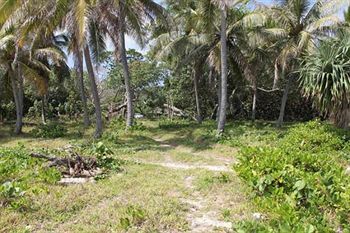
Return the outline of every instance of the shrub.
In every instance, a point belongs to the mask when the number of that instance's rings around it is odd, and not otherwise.
[[[62,137],[67,133],[67,129],[61,124],[57,122],[51,122],[53,123],[45,124],[47,125],[42,124],[37,127],[37,128],[32,130],[31,132],[35,137],[44,138],[57,138]]]
[[[267,226],[247,222],[240,225],[240,229],[250,230],[255,229],[265,229],[260,232],[305,232],[308,228],[312,232],[316,231],[323,232],[333,232],[340,226],[345,229],[350,229],[350,177],[345,174],[341,154],[347,137],[339,135],[339,133],[347,133],[334,130],[331,126],[314,121],[298,125],[290,130],[285,137],[280,140],[276,146],[250,147],[242,149],[239,156],[239,163],[235,168],[240,177],[244,179],[253,190],[259,205],[277,217],[270,219]]]
[[[98,142],[90,145],[86,145],[85,147],[82,147],[82,149],[91,155],[96,156],[97,162],[98,167],[104,169],[103,173],[95,177],[96,181],[97,180],[103,179],[109,176],[109,172],[118,172],[122,171],[122,166],[125,162],[120,159],[112,157],[113,153],[113,151],[102,142]]]

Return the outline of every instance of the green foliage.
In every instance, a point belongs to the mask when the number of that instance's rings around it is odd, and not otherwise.
[[[168,73],[166,68],[138,52],[133,49],[127,50],[129,68],[131,76],[131,80],[134,91],[135,99],[135,111],[147,116],[152,117],[156,115],[157,109],[165,103],[165,98],[162,89],[163,80],[167,77]],[[102,100],[105,104],[114,103],[121,103],[125,101],[123,88],[124,84],[123,68],[121,64],[115,62],[114,58],[114,54],[110,54],[106,53],[105,66],[108,71],[108,75],[104,84],[106,88],[112,90],[113,94]]]
[[[97,160],[97,164],[100,168],[104,169],[104,173],[94,178],[98,180],[102,179],[107,177],[109,172],[113,171],[114,172],[119,172],[123,169],[121,167],[124,163],[122,160],[111,157],[113,155],[113,151],[102,142],[96,142],[98,143],[93,143],[91,147],[87,151],[92,155],[96,156]]]
[[[39,192],[45,188],[40,185],[41,183],[52,184],[56,182],[60,179],[60,174],[56,169],[50,168],[46,168],[41,160],[30,157],[24,148],[20,147],[14,148],[12,149],[0,147],[0,206],[9,206],[16,209],[25,208],[28,203],[27,196]]]
[[[167,129],[178,129],[191,126],[191,124],[193,124],[194,123],[188,120],[182,119],[176,119],[172,120],[168,119],[163,119],[159,121],[159,128],[164,130]]]
[[[316,232],[331,232],[340,226],[345,229],[350,229],[349,217],[350,213],[350,177],[345,174],[341,152],[347,142],[347,136],[341,131],[337,131],[328,125],[315,121],[295,126],[275,146],[247,147],[240,152],[239,163],[235,168],[241,178],[245,180],[253,190],[259,205],[273,216],[267,223],[268,225],[252,223],[245,223],[238,228],[248,230],[254,229],[263,232]]]
[[[35,137],[42,138],[57,138],[62,137],[67,133],[67,129],[61,124],[58,122],[51,122],[45,125],[43,124],[40,125],[36,128],[31,131],[31,135],[32,133]]]
[[[350,85],[350,66],[349,62],[350,58],[350,43],[349,34],[345,34],[335,38],[330,39],[321,42],[319,48],[314,52],[305,57],[302,61],[302,66],[300,70],[300,78],[302,87],[305,95],[312,98],[315,106],[317,106],[321,112],[334,114],[335,120],[338,126],[343,127],[348,127],[350,123],[346,114],[349,107]],[[343,110],[346,111],[344,116]]]
[[[236,147],[246,146],[252,143],[264,145],[273,143],[284,134],[284,131],[276,131],[276,130],[272,123],[266,122],[260,122],[258,121],[254,122],[238,121],[231,125],[227,125],[226,130],[223,135],[217,136],[217,131],[212,131],[210,135],[216,136],[218,141],[221,143]]]

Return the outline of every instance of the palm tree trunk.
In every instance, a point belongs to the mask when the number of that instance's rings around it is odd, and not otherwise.
[[[217,77],[217,83],[218,81],[217,86],[218,84],[217,89],[217,91],[218,105],[216,113],[216,120],[218,124],[220,116],[220,114],[221,97],[222,96],[221,87],[221,77]]]
[[[221,88],[220,86],[221,92],[220,111],[218,125],[218,133],[222,133],[224,130],[225,125],[226,121],[226,116],[227,94],[227,39],[226,30],[227,24],[226,20],[227,15],[226,8],[221,10],[221,33],[220,38],[221,36]]]
[[[87,44],[84,48],[84,53],[85,61],[90,81],[92,94],[93,94],[94,105],[95,107],[96,121],[96,125],[95,138],[100,138],[102,135],[103,126],[102,119],[102,114],[101,109],[100,100],[96,83],[95,75],[94,71],[90,54],[90,50]]]
[[[287,83],[285,87],[282,99],[282,101],[280,109],[280,114],[278,119],[276,123],[277,127],[281,127],[283,123],[285,112],[286,105],[290,88],[291,84],[291,78],[288,78]]]
[[[44,95],[42,96],[41,107],[42,108],[41,111],[42,109],[41,116],[42,120],[42,124],[46,124],[46,114],[45,109],[46,99],[46,95]]]
[[[16,79],[14,78],[15,76],[11,78],[11,82],[13,93],[16,109],[16,122],[15,129],[14,131],[17,135],[22,133],[23,121],[23,79],[20,67],[18,65],[16,74],[17,78]]]
[[[119,6],[119,11],[120,17],[118,22],[119,24],[118,30],[119,28],[118,37],[118,44],[120,60],[122,64],[123,68],[123,72],[125,84],[126,93],[127,101],[127,109],[126,126],[129,127],[133,125],[134,116],[133,101],[133,92],[131,84],[131,78],[129,70],[127,58],[126,54],[125,39],[125,23],[124,12],[124,8],[122,3],[120,3]]]
[[[201,124],[202,122],[202,118],[200,105],[200,101],[198,89],[198,73],[197,68],[194,68],[193,73],[194,71],[193,75],[194,81],[194,88],[196,104],[197,115],[196,118],[198,123]]]
[[[252,121],[255,121],[256,117],[256,107],[257,103],[256,105],[257,99],[257,86],[255,76],[252,81],[253,81],[253,94],[252,109]]]
[[[278,62],[276,58],[274,66],[274,80],[272,89],[276,89],[277,87],[277,85],[279,77],[279,73]]]
[[[82,52],[78,49],[76,49],[75,52],[74,56],[75,56],[74,62],[75,62],[76,75],[78,79],[78,83],[80,94],[81,99],[83,107],[84,121],[84,126],[87,127],[91,124],[89,117],[89,114],[87,104],[87,98],[85,92],[84,84],[83,69],[83,57]]]

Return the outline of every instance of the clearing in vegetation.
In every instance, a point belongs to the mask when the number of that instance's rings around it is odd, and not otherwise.
[[[224,136],[217,139],[214,122],[206,122],[200,125],[185,121],[142,121],[128,131],[121,130],[122,121],[112,121],[101,140],[95,141],[80,133],[76,134],[78,127],[74,124],[65,125],[64,137],[52,139],[52,135],[39,139],[31,127],[24,127],[27,132],[21,137],[4,136],[0,140],[1,197],[0,232],[255,232],[332,232],[339,230],[346,232],[349,227],[349,176],[344,173],[349,161],[349,134],[319,121],[288,126],[282,129],[277,129],[267,122],[237,122],[229,126]],[[100,173],[86,183],[63,185],[59,183],[63,176],[59,169],[54,167],[48,169],[46,160],[30,157],[31,152],[66,158],[67,147],[76,154],[93,158],[84,161],[95,161]]]
[[[160,232],[224,232],[232,229],[232,223],[252,217],[253,205],[246,199],[245,188],[233,171],[231,167],[235,160],[237,149],[227,146],[218,144],[211,137],[205,138],[207,125],[199,126],[191,126],[187,124],[159,126],[157,122],[147,122],[140,128],[128,133],[118,131],[118,136],[113,135],[114,130],[110,129],[99,145],[113,151],[112,157],[124,161],[121,172],[112,172],[105,178],[92,183],[65,186],[59,185],[54,182],[43,184],[43,179],[31,178],[23,182],[28,182],[28,186],[25,194],[12,201],[6,207],[2,207],[0,227],[2,232],[17,231],[40,232]],[[88,143],[82,138],[69,136],[77,129],[70,125],[66,137],[54,139],[39,139],[34,137],[29,133],[20,138],[2,137],[1,142],[3,147],[12,147],[18,144],[25,145],[25,149],[17,146],[12,150],[27,153],[31,150],[55,153],[67,145],[80,145],[81,154],[90,150],[85,148]],[[41,165],[36,164],[28,167],[38,169]],[[7,153],[14,153],[9,148]],[[5,148],[0,153],[6,153]],[[7,178],[1,176],[1,181]],[[13,165],[15,169],[21,169]],[[10,171],[14,173],[20,171]]]

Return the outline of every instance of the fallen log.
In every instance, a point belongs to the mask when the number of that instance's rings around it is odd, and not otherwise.
[[[120,105],[115,107],[111,106],[108,111],[107,115],[107,119],[108,121],[112,119],[114,117],[120,114],[120,111],[127,108],[127,102],[124,102],[124,103]]]
[[[169,104],[164,104],[163,106],[168,109],[169,109],[175,113],[176,113],[177,116],[184,117],[190,117],[194,120],[197,121],[197,118],[194,116],[174,106],[168,105]]]

